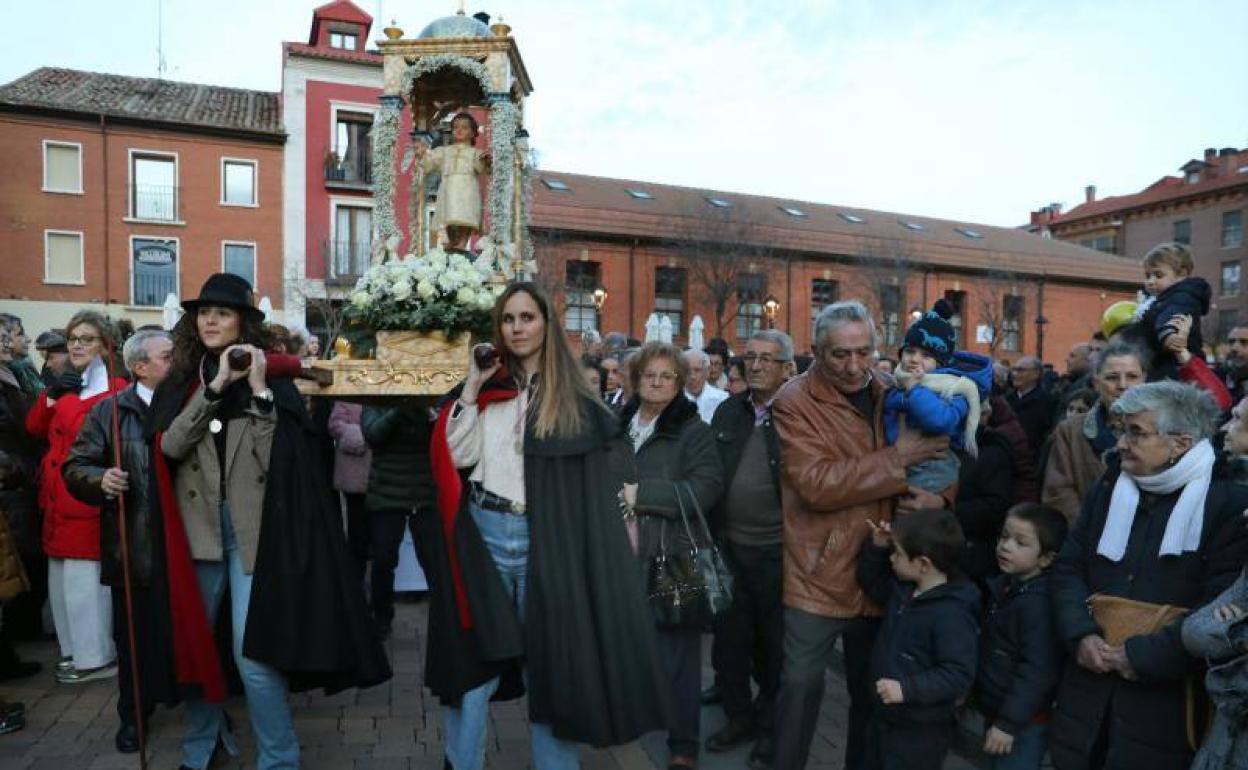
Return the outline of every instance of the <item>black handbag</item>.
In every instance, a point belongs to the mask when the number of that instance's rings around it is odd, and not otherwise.
[[[659,552],[651,559],[647,576],[648,598],[656,623],[666,626],[700,626],[727,611],[732,603],[732,576],[713,540],[695,495],[687,482],[677,482],[675,488],[681,522],[690,546],[669,548],[667,534],[669,522],[661,522]],[[690,499],[698,525],[696,537],[685,503],[685,492]]]

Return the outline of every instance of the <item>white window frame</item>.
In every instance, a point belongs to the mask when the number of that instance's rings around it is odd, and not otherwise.
[[[379,109],[377,105],[344,101],[330,100],[330,150],[336,153],[340,152],[337,143],[338,135],[337,128],[338,120],[337,116],[339,112],[370,114],[375,122]]]
[[[44,244],[44,272],[43,283],[51,285],[62,285],[85,286],[85,235],[83,231],[78,231],[55,229],[45,229],[43,238]],[[78,237],[80,242],[79,265],[80,281],[53,281],[49,273],[49,259],[50,255],[49,240],[49,235],[74,235]]]
[[[259,208],[259,178],[258,169],[259,163],[257,159],[227,157],[223,156],[220,160],[220,205],[233,207],[254,208]],[[227,201],[226,196],[226,164],[251,165],[253,175],[253,203],[239,203]]]
[[[366,208],[372,211],[371,217],[375,217],[374,199],[371,197],[329,196],[330,210],[329,237],[331,248],[338,243],[337,234],[337,212],[340,207],[357,208]],[[325,271],[328,273],[332,265],[325,265]],[[327,259],[331,264],[333,259],[332,252]]]
[[[83,172],[84,174],[83,145],[78,142],[45,139],[41,141],[42,151],[42,162],[43,166],[42,191],[46,193],[80,195],[85,195]],[[49,146],[68,147],[76,148],[78,152],[78,176],[79,186],[77,190],[65,190],[50,188],[48,184],[48,172],[47,153]]]
[[[162,234],[145,234],[133,233],[128,236],[128,249],[126,255],[127,263],[129,291],[129,308],[160,308],[161,305],[139,305],[135,303],[134,281],[135,277],[134,270],[134,248],[133,243],[135,239],[174,241],[177,252],[176,261],[175,295],[179,302],[181,301],[181,271],[184,253],[181,247],[181,237]]]
[[[127,149],[127,205],[126,214],[123,221],[135,223],[185,225],[184,221],[179,218],[181,214],[180,185],[180,158],[177,152],[162,150],[151,150],[134,147]],[[134,164],[134,158],[136,154],[142,156],[166,157],[174,159],[174,210],[175,218],[171,220],[149,219],[134,217],[134,182],[133,178]]]
[[[252,248],[253,264],[252,276],[253,280],[253,293],[256,289],[256,285],[259,279],[258,272],[258,244],[254,241],[228,240],[221,241],[221,267],[220,272],[227,272],[226,267],[226,248],[229,246],[244,246]]]

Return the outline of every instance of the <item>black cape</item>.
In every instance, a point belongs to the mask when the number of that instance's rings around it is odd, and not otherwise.
[[[312,441],[313,428],[297,388],[287,379],[270,380],[278,414],[272,446],[243,652],[248,657],[274,667],[287,677],[291,692],[322,688],[329,694],[350,687],[371,687],[392,677],[388,659],[376,631],[345,539],[337,494],[329,487],[329,479],[316,464],[318,456]],[[147,425],[149,436],[167,429],[184,404],[195,381],[170,379],[156,393]]]
[[[247,657],[269,664],[287,676],[292,692],[322,687],[328,694],[350,687],[371,687],[392,677],[385,650],[377,634],[344,535],[338,498],[317,466],[319,458],[313,439],[313,428],[297,390],[288,380],[271,383],[279,415],[274,434],[243,651]]]
[[[538,439],[529,426],[525,441],[525,478],[530,540],[524,623],[520,622],[467,509],[466,483],[454,524],[452,545],[459,557],[473,628],[462,628],[446,558],[447,537],[442,533],[428,544],[443,556],[430,562],[440,568],[432,587],[427,671],[436,675],[426,682],[444,702],[457,703],[465,690],[501,673],[511,691],[495,698],[519,696],[517,675],[521,656],[526,670],[530,722],[549,724],[557,738],[600,746],[617,745],[675,723],[669,684],[658,656],[655,628],[648,609],[638,562],[633,556],[616,498],[621,480],[609,463],[610,448],[618,429],[609,411],[586,404],[587,430],[572,439]]]

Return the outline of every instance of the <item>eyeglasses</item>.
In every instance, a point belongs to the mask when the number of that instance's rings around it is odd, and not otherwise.
[[[94,335],[79,335],[67,337],[66,341],[69,346],[78,345],[89,346],[98,341],[101,337]]]
[[[640,379],[652,382],[656,382],[671,383],[676,381],[677,377],[675,373],[668,371],[662,372],[645,372],[640,375]]]
[[[1134,426],[1117,426],[1110,429],[1117,440],[1125,440],[1128,445],[1138,445],[1147,439],[1158,436],[1175,434],[1165,433],[1158,431],[1147,431]]]
[[[774,357],[769,354],[760,354],[747,353],[742,356],[743,361],[747,366],[751,366],[756,362],[764,366],[771,366],[778,363],[787,363],[790,359],[783,359]]]

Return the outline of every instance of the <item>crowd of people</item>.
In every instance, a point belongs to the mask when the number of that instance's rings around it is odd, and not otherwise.
[[[47,603],[62,656],[54,676],[65,685],[118,677],[118,751],[136,751],[155,706],[185,703],[184,768],[207,768],[217,751],[238,752],[222,702],[236,666],[263,769],[299,766],[299,744],[285,694],[290,690],[373,686],[390,676],[383,641],[393,628],[395,566],[407,531],[429,581],[425,684],[441,703],[446,767],[474,770],[484,764],[490,702],[526,697],[534,768],[578,768],[581,745],[612,746],[664,729],[672,768],[696,768],[700,754],[749,746],[749,768],[805,768],[811,755],[829,667],[839,658],[849,699],[843,760],[847,768],[940,768],[969,714],[981,716],[980,761],[989,768],[1101,768],[1216,769],[1247,767],[1248,562],[1248,324],[1230,331],[1224,360],[1215,368],[1199,329],[1209,298],[1184,246],[1165,243],[1144,257],[1144,297],[1069,351],[1063,375],[1031,355],[1005,361],[962,350],[945,301],[916,317],[895,349],[883,349],[870,311],[852,299],[820,311],[808,355],[777,328],[754,332],[737,352],[717,338],[699,350],[588,332],[575,353],[551,301],[535,284],[512,283],[495,304],[493,345],[475,348],[466,379],[436,405],[418,400],[357,403],[301,398],[293,385],[310,337],[266,325],[244,280],[213,275],[172,331],[148,327],[125,334],[103,315],[86,310],[36,339],[43,371],[34,366],[20,318],[0,316],[0,600],[0,680],[39,674],[13,651],[12,639],[39,637]],[[722,704],[725,725],[702,740],[700,718],[707,704]],[[1,703],[0,733],[22,727],[22,704]],[[703,639],[709,632],[714,682],[702,682]]]

